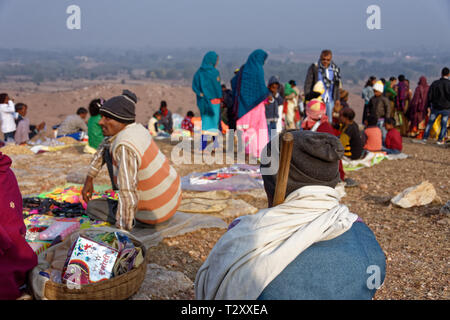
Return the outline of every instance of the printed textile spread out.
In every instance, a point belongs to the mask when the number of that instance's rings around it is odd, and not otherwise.
[[[371,167],[379,163],[385,159],[390,160],[399,160],[408,158],[408,155],[403,153],[395,154],[386,154],[383,152],[370,152],[362,159],[356,160],[352,160],[346,157],[345,156],[342,160],[343,167],[346,172],[352,171],[356,171],[367,167]]]
[[[225,190],[233,191],[240,190],[258,189],[263,187],[263,182],[259,167],[250,165],[237,164],[232,166],[219,169],[207,172],[196,173],[192,173],[182,178],[182,190],[202,191]]]
[[[86,205],[82,199],[81,191],[83,186],[74,184],[68,184],[63,187],[54,189],[49,192],[45,192],[38,195],[38,198],[49,198],[59,202],[77,203],[81,203],[86,210]],[[112,190],[107,190],[108,186],[95,186],[94,189],[95,191],[92,196],[92,199],[107,198],[118,200],[118,193]]]
[[[53,245],[61,242],[69,235],[75,231],[94,227],[109,226],[108,222],[91,220],[85,213],[86,205],[82,198],[81,194],[82,186],[72,184],[45,192],[33,197],[23,197],[23,214],[25,226],[27,227],[26,240],[36,254],[40,254]],[[97,190],[93,195],[93,199],[103,198],[118,199],[118,194],[112,190],[107,190],[106,186],[97,186],[93,189]]]

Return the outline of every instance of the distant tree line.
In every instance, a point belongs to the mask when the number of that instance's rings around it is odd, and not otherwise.
[[[12,79],[16,81],[31,81],[37,84],[46,81],[81,79],[115,79],[126,76],[130,79],[135,80],[153,79],[158,80],[183,80],[190,82],[194,74],[201,63],[205,50],[196,48],[191,48],[176,51],[172,53],[163,50],[133,51],[105,51],[98,50],[74,52],[70,51],[57,51],[51,52],[33,51],[21,49],[0,49],[0,82]],[[435,56],[417,54],[418,59],[413,61],[397,58],[388,64],[379,59],[385,58],[388,54],[381,52],[362,52],[358,54],[359,59],[352,63],[346,61],[339,63],[343,80],[350,83],[356,84],[366,80],[371,75],[387,78],[404,74],[411,79],[416,79],[423,75],[433,78],[437,78],[444,64],[450,62],[450,54],[442,54]],[[275,74],[284,82],[294,79],[302,85],[310,63],[300,62],[289,59],[278,59],[270,57],[265,66],[265,73],[267,78]],[[218,68],[221,73],[222,81],[228,86],[236,68],[240,67],[245,61],[251,49],[230,49],[220,53],[220,63]],[[282,53],[281,49],[272,52]]]

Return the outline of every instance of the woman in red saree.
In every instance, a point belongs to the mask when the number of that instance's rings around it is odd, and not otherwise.
[[[397,125],[402,136],[406,136],[408,129],[408,121],[405,115],[409,107],[410,96],[409,87],[409,83],[404,75],[399,75],[398,80],[399,82],[396,87],[397,95],[395,99],[395,107],[394,118],[396,121]]]
[[[22,198],[15,175],[10,168],[12,162],[10,158],[0,152],[0,300],[18,299],[21,295],[20,287],[26,284],[27,273],[37,265],[37,256],[25,240],[26,228],[23,221],[22,210]]]
[[[420,77],[418,85],[415,90],[414,95],[411,102],[406,115],[410,122],[409,136],[414,137],[421,139],[424,133],[427,121],[427,107],[427,98],[429,87],[426,76]]]

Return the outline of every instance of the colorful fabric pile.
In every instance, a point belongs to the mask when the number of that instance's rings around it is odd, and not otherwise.
[[[61,242],[69,235],[75,231],[85,229],[102,226],[110,226],[108,222],[90,220],[86,213],[86,204],[82,199],[81,193],[82,185],[67,185],[61,188],[56,188],[49,192],[42,193],[36,197],[23,198],[23,212],[24,222],[27,228],[26,240],[38,255],[53,245]],[[118,194],[112,190],[106,190],[106,187],[97,186],[92,199],[105,198],[118,199]]]
[[[60,188],[56,188],[49,192],[41,193],[37,198],[48,198],[60,202],[65,202],[73,204],[81,203],[86,210],[86,205],[82,198],[81,192],[83,186],[74,184],[68,184],[65,186]],[[93,189],[97,190],[92,194],[92,199],[107,198],[118,200],[118,195],[115,191],[106,189],[108,187],[102,186],[97,186]]]
[[[27,227],[26,240],[35,252],[38,255],[53,245],[61,242],[69,235],[75,231],[90,228],[110,225],[109,223],[101,221],[91,221],[88,217],[66,218],[60,218],[48,215],[37,214],[33,214],[24,219],[25,226]]]

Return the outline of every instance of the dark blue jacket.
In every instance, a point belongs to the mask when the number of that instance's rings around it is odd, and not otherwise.
[[[386,263],[385,256],[372,231],[363,222],[355,222],[348,231],[336,238],[326,241],[319,242],[312,245],[295,258],[275,279],[271,281],[258,298],[260,300],[328,300],[332,299],[349,300],[354,299],[361,300],[372,299],[379,285],[383,283],[386,271]]]
[[[284,100],[281,94],[278,92],[275,97],[274,97],[272,93],[270,93],[269,97],[269,101],[273,101],[271,103],[266,105],[266,117],[267,121],[277,121],[278,117],[279,117],[278,108],[279,105],[283,105]],[[269,86],[274,83],[277,83],[281,85],[279,80],[276,76],[272,76],[269,80],[268,85]]]

